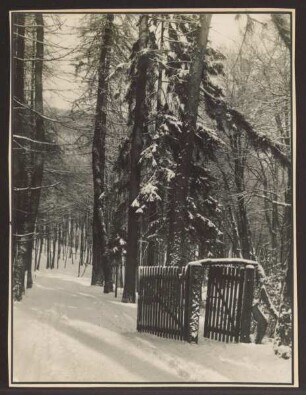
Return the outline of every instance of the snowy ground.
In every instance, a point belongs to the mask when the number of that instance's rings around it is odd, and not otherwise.
[[[13,304],[13,382],[69,382],[89,383],[124,382],[150,382],[157,383],[174,382],[231,383],[235,382],[291,383],[291,361],[280,359],[274,355],[271,344],[258,345],[250,344],[227,344],[206,339],[200,335],[199,344],[194,346],[184,342],[156,337],[148,334],[141,334],[136,331],[136,305],[120,303],[120,294],[116,300],[113,294],[104,295],[100,288],[90,286],[90,269],[88,268],[83,278],[77,278],[77,264],[63,270],[43,270],[34,274],[34,288],[27,292],[22,302]]]

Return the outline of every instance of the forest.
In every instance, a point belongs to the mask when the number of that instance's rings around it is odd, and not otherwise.
[[[290,14],[269,13],[239,13],[227,15],[215,13],[114,13],[34,13],[14,12],[12,16],[12,125],[11,148],[12,266],[12,296],[15,304],[34,292],[36,274],[43,269],[55,272],[74,264],[79,278],[90,272],[90,284],[104,294],[118,295],[121,303],[137,303],[137,273],[140,266],[184,267],[188,262],[206,258],[241,258],[259,262],[265,276],[258,302],[268,321],[267,336],[273,341],[275,353],[286,359],[290,358],[292,346],[293,258],[292,50]]]

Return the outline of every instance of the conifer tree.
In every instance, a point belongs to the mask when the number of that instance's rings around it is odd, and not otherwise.
[[[105,144],[107,129],[107,118],[108,78],[110,70],[110,59],[112,47],[113,25],[114,14],[108,14],[106,17],[104,32],[101,41],[100,58],[98,72],[98,88],[94,131],[92,151],[92,165],[93,171],[94,193],[93,226],[93,262],[92,285],[102,285],[104,276],[104,292],[107,293],[112,290],[111,268],[107,248],[108,241],[106,232],[105,215],[106,208],[105,203]]]
[[[127,241],[127,253],[126,266],[125,283],[122,300],[124,302],[135,302],[135,297],[136,273],[138,257],[139,220],[135,200],[139,194],[140,182],[140,169],[139,162],[143,144],[143,133],[146,126],[147,114],[146,97],[147,77],[148,57],[147,48],[149,36],[148,25],[148,15],[141,15],[139,19],[139,30],[138,53],[135,59],[135,74],[132,76],[135,90],[135,108],[133,112],[133,126],[131,139],[129,177],[129,199],[128,218]]]

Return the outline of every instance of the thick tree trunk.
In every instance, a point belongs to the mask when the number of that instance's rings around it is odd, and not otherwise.
[[[228,177],[225,171],[224,171],[218,166],[221,173],[225,188],[227,195],[230,200],[228,201],[227,206],[228,216],[231,227],[231,256],[236,257],[242,258],[240,242],[240,240],[237,223],[233,208],[232,199],[230,198],[231,194],[231,189],[228,181]],[[227,157],[228,161],[230,161],[230,157],[228,154]]]
[[[170,181],[168,197],[169,207],[167,212],[168,232],[167,243],[167,247],[166,264],[169,265],[171,264],[171,254],[173,250],[174,246],[174,220],[175,214],[174,197],[175,179],[171,179]]]
[[[238,211],[238,230],[240,241],[241,250],[241,254],[244,259],[252,259],[252,250],[251,243],[250,230],[246,206],[245,203],[245,196],[244,173],[245,162],[244,155],[241,145],[241,137],[239,132],[234,132],[232,139],[233,150],[234,164],[234,178],[236,187]]]
[[[147,264],[150,266],[158,265],[158,252],[159,248],[157,240],[157,232],[158,210],[158,205],[157,201],[150,202],[148,217],[149,216],[150,236],[148,244],[147,259]],[[162,94],[163,72],[163,68],[159,64],[159,71],[157,85],[157,98],[156,109],[158,115],[161,112],[162,108]],[[162,55],[164,50],[164,26],[163,15],[161,15],[162,20],[161,23],[160,46],[159,49]],[[155,127],[157,131],[160,125],[159,118],[158,116]]]
[[[288,205],[286,206],[284,219],[285,219],[286,232],[286,236],[287,240],[285,251],[286,274],[285,285],[285,297],[290,305],[292,301],[293,283],[293,261],[292,240],[293,236],[292,217],[292,174],[291,169],[288,169],[288,180],[286,196],[286,202]]]
[[[129,200],[128,221],[127,257],[125,275],[125,282],[122,301],[135,303],[136,297],[135,291],[136,283],[136,275],[138,256],[139,222],[138,217],[139,216],[136,212],[137,208],[132,205],[139,193],[140,185],[140,166],[139,161],[143,144],[142,135],[147,116],[146,101],[147,69],[147,64],[148,60],[147,55],[141,52],[147,48],[149,31],[148,30],[148,15],[141,15],[139,25],[139,49],[136,80],[136,101],[131,145],[130,160]]]
[[[92,150],[92,163],[93,171],[94,193],[93,230],[93,262],[92,285],[102,285],[104,277],[104,293],[109,293],[112,289],[111,266],[107,252],[107,238],[105,220],[105,206],[104,202],[105,184],[105,142],[107,130],[107,107],[108,85],[108,78],[110,67],[110,59],[113,31],[113,13],[106,16],[105,28],[101,44],[101,49],[99,65],[99,76],[97,100],[95,126]]]
[[[40,193],[40,189],[32,189],[41,186],[43,167],[43,153],[36,152],[40,149],[35,146],[34,151],[30,141],[26,141],[23,145],[21,153],[15,155],[13,166],[13,181],[15,189],[14,194],[14,233],[17,234],[17,241],[20,245],[14,259],[13,288],[14,299],[21,300],[22,294],[24,290],[24,278],[25,272],[27,269],[27,286],[29,289],[32,285],[32,255],[35,225],[38,208]],[[24,86],[25,84],[25,70],[24,66],[25,48],[24,38],[25,34],[25,15],[20,14],[15,17],[14,24],[16,26],[15,53],[16,58],[14,61],[14,97],[16,100],[13,107],[17,108],[14,112],[13,127],[14,133],[28,137],[35,140],[44,141],[43,120],[39,114],[43,113],[42,86],[43,48],[44,34],[43,19],[42,15],[35,15],[36,29],[36,39],[34,49],[33,58],[35,58],[35,67],[32,71],[34,92],[31,92],[31,99],[35,102],[30,102],[35,108],[35,115],[27,113],[22,107],[25,102]]]
[[[169,255],[170,265],[183,265],[187,263],[189,259],[188,238],[188,234],[186,229],[187,217],[187,206],[189,190],[189,181],[191,169],[191,164],[194,141],[194,135],[196,131],[196,126],[198,111],[198,107],[200,91],[200,87],[203,75],[204,61],[208,38],[211,19],[211,15],[202,14],[200,17],[200,23],[197,44],[191,65],[190,74],[187,86],[187,100],[185,108],[185,112],[183,118],[183,128],[182,141],[177,174],[175,181],[174,196],[174,204],[173,241],[173,247]]]
[[[158,257],[158,244],[156,238],[158,214],[157,201],[156,203],[155,201],[150,204],[148,213],[150,230],[150,237],[148,242],[147,257],[147,265],[152,266],[157,265]]]
[[[41,142],[45,141],[44,122],[42,116],[39,114],[43,114],[43,70],[44,48],[44,22],[42,13],[35,15],[36,33],[35,63],[34,74],[34,104],[35,114],[34,118],[33,139]],[[36,146],[36,150],[33,154],[32,177],[31,185],[35,187],[35,188],[41,186],[43,177],[44,155],[43,149],[40,153]],[[32,233],[34,231],[38,211],[41,189],[37,189],[31,190],[31,196],[30,200],[31,204],[31,219],[30,217]],[[28,247],[31,251],[29,254],[29,259],[27,263],[27,288],[31,288],[33,283],[32,278],[32,263],[33,237]]]
[[[26,248],[23,235],[27,234],[29,229],[25,226],[26,215],[22,193],[21,191],[14,191],[13,196],[13,234],[15,234],[13,241],[13,296],[14,300],[21,301],[24,290],[24,280],[26,265]],[[23,60],[25,52],[25,43],[24,39],[25,31],[25,15],[21,13],[14,16],[14,62],[13,67],[14,71],[13,80],[13,94],[19,103],[24,103],[24,85],[25,73]],[[14,156],[13,169],[13,187],[24,187],[26,183],[25,171],[22,153]],[[14,101],[13,122],[13,134],[24,134],[24,124],[20,105]]]
[[[40,268],[40,264],[42,252],[43,245],[44,239],[42,236],[40,239],[39,248],[38,259],[37,263],[36,270],[39,270]]]

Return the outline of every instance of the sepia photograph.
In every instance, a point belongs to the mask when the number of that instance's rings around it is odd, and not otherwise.
[[[11,387],[44,386],[105,387],[228,386],[297,387],[298,381],[296,222],[295,13],[293,9],[191,9],[83,10],[16,10],[10,12],[10,223],[10,270],[9,379]]]

